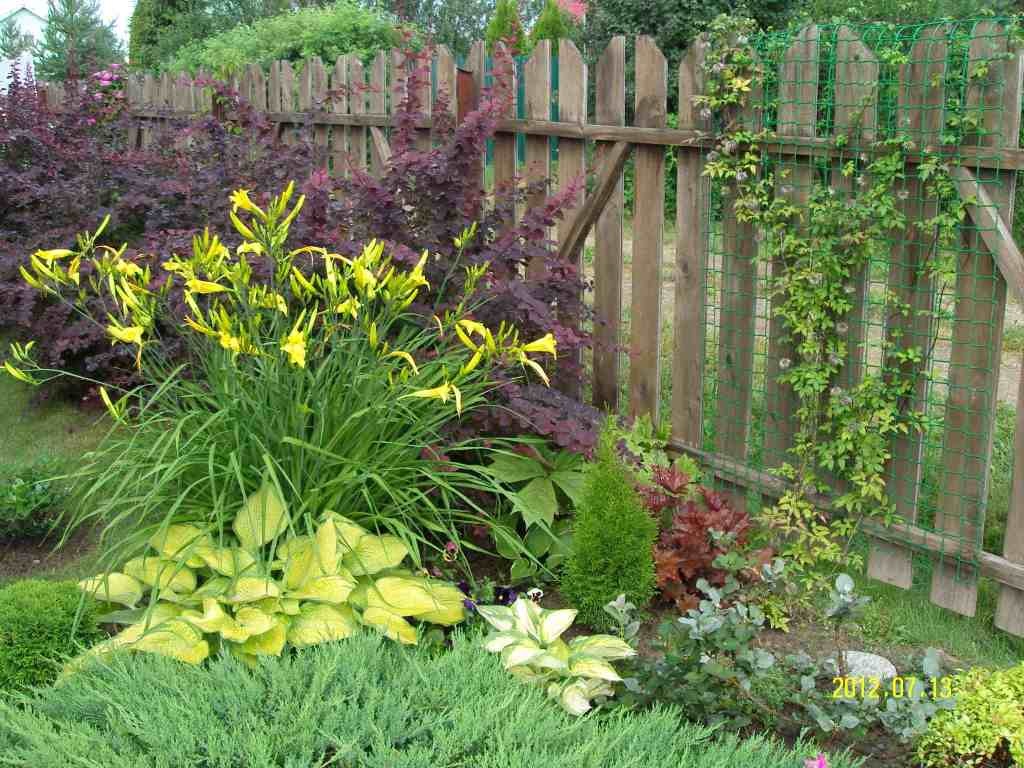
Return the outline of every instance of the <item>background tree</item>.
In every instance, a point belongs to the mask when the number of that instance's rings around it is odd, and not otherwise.
[[[157,51],[161,43],[172,30],[180,13],[198,8],[200,11],[203,4],[187,0],[138,0],[128,26],[130,30],[128,51],[130,63],[135,66],[146,68],[152,67],[160,60]]]
[[[111,25],[102,21],[98,0],[49,0],[47,23],[43,37],[36,49],[35,60],[36,75],[41,80],[53,80],[75,79],[123,58],[122,46]]]
[[[486,28],[485,35],[488,50],[492,51],[496,44],[503,41],[509,43],[514,54],[519,55],[528,53],[530,48],[529,40],[524,31],[518,0],[497,0],[494,11]]]
[[[22,54],[31,50],[34,40],[30,35],[23,33],[15,20],[11,18],[0,24],[0,59],[16,59]]]
[[[553,50],[557,51],[558,42],[564,38],[575,38],[577,31],[577,25],[575,19],[562,6],[557,0],[548,0],[533,26],[530,35],[531,45],[535,45],[540,40],[551,40]]]

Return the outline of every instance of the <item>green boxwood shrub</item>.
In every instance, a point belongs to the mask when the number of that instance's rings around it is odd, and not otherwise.
[[[172,72],[195,71],[201,67],[219,75],[238,72],[248,63],[256,63],[266,68],[275,60],[299,61],[312,56],[319,56],[323,61],[333,63],[341,54],[355,54],[364,59],[372,57],[377,51],[389,49],[399,44],[400,36],[395,19],[386,14],[360,6],[351,0],[341,0],[324,8],[311,7],[283,13],[239,26],[181,48],[171,59],[162,63],[161,69]]]
[[[0,703],[0,764],[14,768],[64,768],[68,766],[194,766],[198,768],[226,768],[230,766],[344,766],[348,768],[435,768],[439,766],[471,766],[475,768],[678,768],[793,768],[816,750],[798,744],[794,752],[767,738],[716,737],[708,728],[683,722],[675,709],[659,709],[639,714],[620,711],[604,716],[577,718],[564,713],[541,689],[523,684],[503,670],[499,659],[482,650],[478,637],[457,633],[450,652],[401,649],[373,634],[362,633],[347,640],[260,662],[253,671],[226,655],[203,667],[192,667],[159,656],[114,656],[108,666],[97,665],[32,695],[25,706]],[[842,758],[830,762],[831,768],[850,768]]]
[[[610,626],[610,619],[603,607],[622,593],[637,606],[645,606],[653,597],[655,586],[655,572],[652,550],[657,532],[656,522],[646,511],[634,487],[633,479],[618,458],[610,433],[606,431],[602,436],[596,461],[588,467],[583,500],[577,511],[572,550],[565,567],[561,584],[562,592],[579,612],[580,621],[597,628]]]
[[[23,690],[31,686],[44,685],[54,680],[59,672],[63,658],[99,641],[105,635],[96,624],[95,602],[88,600],[82,603],[82,594],[73,582],[57,582],[37,580],[24,580],[0,589],[0,693]]]
[[[974,668],[956,676],[952,682],[957,704],[953,710],[939,711],[918,743],[918,757],[922,765],[931,768],[987,765],[994,756],[1005,758],[1008,754],[1013,765],[1024,765],[1024,663],[1009,669]]]

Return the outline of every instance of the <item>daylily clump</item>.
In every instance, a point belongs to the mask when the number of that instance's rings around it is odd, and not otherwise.
[[[466,292],[460,305],[420,324],[436,327],[435,352],[401,348],[395,341],[397,331],[412,321],[408,310],[428,284],[423,270],[431,254],[424,252],[415,267],[405,270],[394,263],[381,241],[370,241],[359,255],[351,258],[313,246],[285,249],[289,228],[304,205],[301,195],[292,205],[293,183],[264,208],[256,204],[246,189],[232,193],[230,219],[243,240],[234,250],[208,231],[194,238],[190,257],[175,255],[161,263],[169,278],[157,286],[150,268],[140,268],[119,249],[96,244],[108,224],[105,220],[95,233],[79,236],[78,249],[39,250],[21,270],[27,284],[59,298],[74,294],[71,303],[81,312],[86,294],[101,298],[108,308],[104,327],[112,343],[134,346],[136,365],[141,371],[147,347],[168,324],[209,339],[233,359],[276,357],[301,370],[330,354],[345,339],[359,338],[376,352],[398,398],[434,399],[463,411],[463,382],[477,379],[490,366],[517,364],[549,384],[548,374],[532,355],[557,355],[553,334],[522,343],[517,330],[506,322],[494,330],[471,318],[473,295],[487,265],[467,269]],[[29,347],[17,347],[5,369],[22,380],[38,384],[37,374],[48,373],[33,362]],[[179,289],[188,312],[180,323],[168,312],[168,297]],[[468,230],[456,240],[463,248],[476,234]],[[442,360],[440,365],[423,366],[424,359]],[[89,262],[88,278],[80,267]],[[256,270],[257,259],[266,270]]]

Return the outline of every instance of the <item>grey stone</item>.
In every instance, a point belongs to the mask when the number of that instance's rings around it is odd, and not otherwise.
[[[891,661],[877,654],[857,651],[847,651],[843,653],[847,676],[858,678],[875,678],[882,680],[893,678],[898,674],[896,667]]]

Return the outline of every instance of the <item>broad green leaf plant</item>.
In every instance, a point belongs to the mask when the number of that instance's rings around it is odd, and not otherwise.
[[[327,511],[312,535],[296,534],[285,503],[272,483],[267,482],[248,499],[233,521],[230,533],[194,524],[171,524],[154,535],[147,552],[124,563],[119,570],[80,582],[80,589],[99,600],[127,608],[105,617],[114,623],[131,625],[71,662],[70,669],[116,650],[156,653],[196,665],[222,649],[252,664],[261,656],[279,656],[289,647],[299,648],[348,637],[366,625],[403,644],[417,644],[418,632],[410,620],[447,626],[459,623],[465,615],[462,592],[449,583],[419,575],[401,566],[410,552],[396,536],[373,534],[346,517]]]
[[[231,528],[237,511],[266,482],[272,482],[290,511],[291,529],[298,535],[315,535],[327,509],[339,510],[370,531],[398,536],[417,566],[421,547],[441,548],[468,525],[499,526],[475,500],[498,487],[486,473],[464,471],[464,457],[482,450],[480,441],[452,442],[450,425],[468,411],[485,403],[496,366],[509,375],[548,380],[539,360],[557,353],[553,335],[525,342],[510,324],[491,329],[473,318],[477,288],[487,265],[469,267],[461,301],[433,316],[421,309],[428,252],[410,267],[393,260],[382,242],[372,242],[350,257],[312,246],[290,248],[289,228],[304,204],[291,185],[264,205],[243,189],[232,194],[230,217],[240,243],[231,248],[209,231],[194,239],[191,255],[166,257],[160,268],[142,267],[124,251],[102,244],[104,227],[78,238],[77,248],[38,251],[21,272],[29,284],[104,327],[113,345],[130,348],[141,387],[119,389],[96,386],[117,425],[98,450],[84,458],[75,475],[78,497],[66,521],[68,530],[101,522],[109,563],[119,563],[143,552],[151,538],[172,524],[194,524],[218,537]],[[69,374],[39,365],[30,344],[13,345],[6,372],[30,384]],[[184,343],[185,353],[170,360],[158,340],[178,335]],[[89,314],[86,301],[106,307],[104,318]],[[475,232],[467,231],[455,243],[462,249]]]
[[[574,609],[546,610],[530,599],[520,597],[510,606],[476,606],[480,616],[496,630],[484,640],[487,651],[500,653],[504,667],[515,676],[527,682],[545,685],[549,696],[572,714],[581,715],[593,708],[592,700],[597,697],[611,697],[614,693],[613,684],[622,680],[610,662],[635,656],[636,652],[622,639],[609,635],[578,636],[567,643],[560,636],[574,623],[577,613]]]

